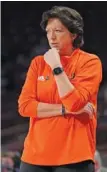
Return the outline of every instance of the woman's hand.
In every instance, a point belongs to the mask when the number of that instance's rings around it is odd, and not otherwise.
[[[51,48],[53,49],[49,49],[44,55],[44,59],[46,63],[50,66],[52,70],[56,67],[60,67],[58,66],[62,67],[60,60],[60,56],[56,48]]]
[[[84,107],[84,108],[77,112],[70,112],[70,113],[78,115],[82,113],[87,113],[90,117],[91,119],[93,115],[93,112],[94,114],[96,110],[95,109],[94,105],[92,103],[88,102]],[[68,113],[68,112],[67,111],[67,113]]]

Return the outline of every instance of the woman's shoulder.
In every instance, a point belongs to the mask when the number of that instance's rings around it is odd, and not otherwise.
[[[37,55],[39,56],[34,56],[32,59],[32,61],[37,62],[35,63],[42,61],[44,61],[44,56],[42,55]]]
[[[88,51],[80,50],[80,57],[81,55],[84,60],[89,60],[96,59],[100,60],[99,56],[97,54],[86,52]]]
[[[34,56],[31,61],[31,64],[38,66],[39,66],[43,65],[42,66],[45,64],[44,57],[43,55],[37,55],[39,56]]]
[[[102,66],[102,63],[100,58],[98,58],[100,57],[95,54],[91,53],[81,50],[79,51],[78,66],[78,70],[84,67],[88,67],[89,68],[93,66]]]

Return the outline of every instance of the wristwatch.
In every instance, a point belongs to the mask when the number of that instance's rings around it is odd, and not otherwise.
[[[57,67],[53,69],[53,73],[54,75],[58,75],[62,73],[64,71],[63,68],[59,67]]]

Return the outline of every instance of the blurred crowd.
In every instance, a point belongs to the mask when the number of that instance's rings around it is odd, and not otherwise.
[[[20,25],[18,29],[18,21],[11,21],[10,25],[10,29],[8,35],[2,35],[2,54],[1,52],[2,60],[2,70],[1,72],[2,80],[1,84],[2,88],[2,94],[5,94],[6,91],[13,91],[17,89],[20,89],[20,86],[22,83],[24,81],[26,72],[32,58],[37,55],[43,54],[46,50],[48,46],[47,45],[47,41],[45,37],[43,35],[42,37],[38,39],[38,30],[35,29],[26,24],[26,21],[22,26],[20,31]]]
[[[9,144],[11,141],[16,139],[16,134],[17,136],[21,133],[22,129],[24,134],[25,132],[26,131],[22,128],[21,124],[23,124],[25,120],[24,118],[24,120],[20,117],[19,116],[17,110],[17,99],[20,92],[25,79],[26,73],[29,65],[33,57],[44,53],[48,48],[47,39],[46,41],[45,35],[41,32],[40,31],[40,27],[37,27],[35,21],[37,16],[34,15],[35,11],[30,11],[27,15],[23,17],[21,13],[10,19],[8,17],[6,18],[5,19],[1,29],[2,29],[1,42],[2,42],[1,49],[1,65],[2,63],[1,70],[1,96],[2,100],[1,105],[2,103],[1,110],[2,114],[1,119],[2,123],[1,124],[2,132],[1,130],[2,138],[2,145],[6,144],[9,140]],[[2,157],[1,162],[2,172],[18,172],[19,168],[20,161],[20,157],[21,153],[16,151],[3,151],[2,153]],[[105,120],[105,118],[107,119],[107,80],[103,80],[103,83],[101,84],[100,91],[98,97],[98,118],[101,122],[106,124],[107,120]],[[19,126],[14,129],[11,127],[16,126],[20,123],[20,128]],[[107,140],[107,136],[103,138]],[[11,14],[11,9],[10,12]],[[8,15],[8,10],[7,13]]]
[[[7,151],[9,152],[4,152],[2,153],[1,162],[1,172],[19,172],[20,162],[20,153],[19,152],[15,152]]]

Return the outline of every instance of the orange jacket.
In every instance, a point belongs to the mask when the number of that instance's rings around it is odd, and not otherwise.
[[[74,112],[80,110],[88,101],[94,104],[95,108],[97,108],[97,96],[99,88],[99,85],[102,79],[102,67],[99,58],[95,55],[87,53],[77,48],[70,57],[61,57],[61,61],[65,71],[69,78],[71,82],[75,87],[75,89],[73,92],[69,92],[67,95],[62,98],[60,98],[58,93],[56,84],[51,69],[45,62],[43,56],[39,56],[33,59],[30,65],[27,75],[26,80],[21,93],[18,101],[19,105],[19,112],[22,116],[26,117],[30,117],[29,131],[25,140],[24,144],[24,148],[21,160],[32,164],[45,165],[59,165],[63,164],[74,163],[89,159],[94,160],[94,156],[96,143],[96,114],[93,114],[93,118],[91,120],[88,115],[84,113],[80,115],[66,115],[66,117],[62,116],[40,119],[37,118],[37,107],[39,102],[48,103],[63,103],[69,110]],[[48,75],[48,80],[46,79]]]

